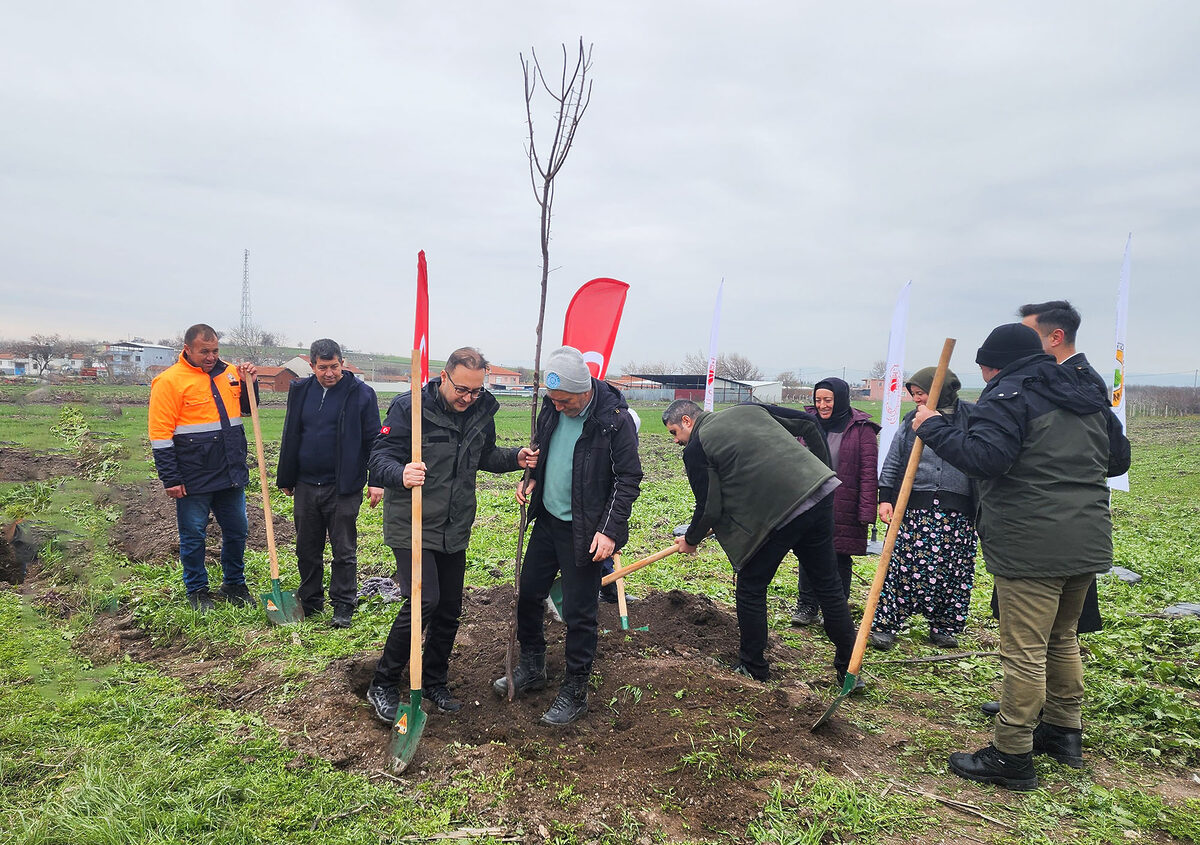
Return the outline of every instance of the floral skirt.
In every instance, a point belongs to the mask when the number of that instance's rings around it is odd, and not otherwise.
[[[933,508],[907,510],[897,538],[873,624],[873,630],[896,634],[911,615],[921,613],[927,618],[931,635],[955,635],[963,630],[969,609],[977,544],[977,536],[970,519],[959,511],[942,508],[935,498]]]

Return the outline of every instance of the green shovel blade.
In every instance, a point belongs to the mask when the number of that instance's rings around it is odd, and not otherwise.
[[[390,748],[392,769],[398,773],[406,769],[415,755],[427,718],[421,706],[422,690],[410,690],[410,701],[408,705],[402,705],[398,711],[396,721],[393,725]]]
[[[825,723],[829,721],[842,702],[852,694],[858,681],[858,676],[848,672],[845,677],[842,690],[819,719],[811,726],[810,730],[814,731]]]
[[[279,579],[272,579],[272,592],[260,596],[270,622],[279,625],[299,624],[304,618],[304,613],[302,605],[297,599],[294,592],[282,590]]]
[[[549,597],[554,606],[556,615],[559,622],[563,622],[563,594],[561,577],[556,577],[551,586]]]

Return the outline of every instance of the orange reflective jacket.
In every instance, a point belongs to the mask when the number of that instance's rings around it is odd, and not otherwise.
[[[247,441],[242,423],[242,414],[250,410],[236,368],[218,360],[210,373],[194,367],[182,353],[178,362],[153,379],[151,387],[148,427],[157,473],[165,488],[185,484],[188,495],[246,486],[249,478],[246,462]]]

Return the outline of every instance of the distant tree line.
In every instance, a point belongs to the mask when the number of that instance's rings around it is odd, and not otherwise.
[[[1188,387],[1149,386],[1129,385],[1126,402],[1127,416],[1179,416],[1200,414],[1200,389]]]
[[[707,373],[708,365],[708,355],[701,351],[686,353],[681,363],[661,361],[630,361],[623,365],[622,370],[624,374],[664,375],[668,374],[691,375],[703,375]],[[765,379],[764,372],[741,353],[732,352],[718,354],[716,366],[716,376],[741,381],[759,381]]]

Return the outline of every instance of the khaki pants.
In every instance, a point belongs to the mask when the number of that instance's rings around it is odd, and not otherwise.
[[[1022,754],[1032,751],[1032,733],[1039,720],[1065,728],[1080,729],[1084,687],[1076,627],[1087,591],[1095,576],[1090,574],[1050,578],[995,578],[999,610],[1000,647],[1003,670],[1003,686],[999,712],[994,727],[994,746],[1003,753]]]

